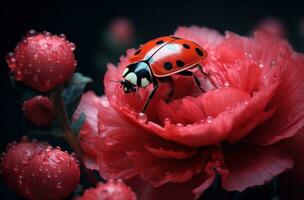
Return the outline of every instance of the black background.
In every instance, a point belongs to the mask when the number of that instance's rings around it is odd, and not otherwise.
[[[103,72],[97,71],[93,68],[95,52],[100,46],[100,35],[112,19],[121,16],[129,19],[135,24],[137,35],[137,41],[142,42],[159,36],[171,34],[180,25],[199,25],[214,28],[222,32],[226,30],[230,30],[242,34],[248,34],[257,23],[266,17],[272,16],[276,17],[284,22],[289,33],[288,36],[293,46],[299,51],[303,51],[303,42],[299,33],[299,24],[301,19],[304,15],[304,7],[302,3],[298,2],[291,2],[269,1],[265,2],[251,1],[230,2],[226,1],[193,1],[189,0],[183,1],[178,0],[169,2],[147,1],[116,1],[112,0],[91,2],[92,1],[59,1],[53,0],[35,1],[0,1],[0,86],[1,90],[0,95],[0,152],[4,151],[5,145],[9,142],[26,134],[26,124],[22,116],[21,107],[18,101],[18,93],[10,86],[9,71],[4,59],[7,52],[12,51],[17,43],[27,30],[32,29],[39,31],[47,30],[55,34],[65,33],[70,41],[72,41],[77,44],[76,57],[78,61],[78,70],[84,74],[94,78],[94,84],[91,86],[97,93],[102,94],[102,80]],[[0,184],[0,199],[10,199],[14,197]]]

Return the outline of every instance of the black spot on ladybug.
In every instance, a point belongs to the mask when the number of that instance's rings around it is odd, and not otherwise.
[[[198,48],[195,48],[196,53],[200,56],[203,56],[203,52]]]
[[[165,62],[164,64],[164,68],[167,70],[171,70],[173,66],[172,67],[172,63],[168,62]]]
[[[176,64],[178,67],[182,67],[186,64],[181,60],[178,60],[177,59]]]
[[[165,42],[162,40],[160,40],[155,43],[158,45],[159,45]]]
[[[134,55],[138,55],[141,51],[141,49],[138,49],[134,54]]]
[[[175,39],[181,39],[181,38],[173,36],[170,38]]]
[[[183,47],[187,49],[190,49],[190,46],[187,44],[183,44]]]

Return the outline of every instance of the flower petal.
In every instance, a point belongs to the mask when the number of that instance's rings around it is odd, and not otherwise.
[[[166,159],[162,158],[154,155],[147,151],[133,151],[128,153],[128,155],[133,162],[134,162],[135,166],[139,172],[140,176],[144,181],[148,181],[150,183],[154,186],[159,186],[169,182],[182,183],[190,180],[194,176],[201,172],[203,168],[206,163],[208,152],[204,154],[197,154],[197,155],[187,159],[172,159],[174,158]]]
[[[224,146],[223,151],[225,155],[225,163],[229,174],[222,178],[222,185],[226,190],[231,191],[242,191],[249,187],[258,185],[262,185],[271,180],[275,176],[279,174],[292,167],[293,162],[289,155],[285,152],[277,148],[271,146],[265,147],[242,143],[237,144]]]
[[[249,133],[254,126],[252,123],[260,123],[271,115],[266,113],[265,116],[261,114],[258,120],[252,120],[253,116],[263,113],[268,103],[272,97],[277,86],[276,84],[266,87],[262,92],[258,92],[247,102],[240,102],[240,104],[233,109],[221,113],[214,118],[208,119],[205,121],[200,121],[193,124],[183,125],[178,123],[174,124],[169,121],[167,121],[163,127],[156,123],[149,121],[146,123],[139,121],[136,113],[118,105],[118,102],[112,101],[112,106],[119,112],[139,126],[143,127],[147,132],[151,132],[167,140],[172,141],[192,147],[204,146],[208,145],[217,144],[226,139],[231,142],[235,142],[239,140]],[[228,103],[225,104],[225,99],[220,97],[226,96],[220,92],[215,92],[211,95],[207,94],[200,97],[205,102],[204,98],[211,96],[216,101],[217,97],[223,100],[221,104],[219,104],[221,110],[226,110],[225,106],[232,104],[232,105],[237,104],[236,100],[226,95]],[[235,95],[240,94],[240,91],[236,89],[222,89],[223,91],[228,90],[227,94]],[[209,114],[218,114],[219,110],[213,110],[209,109]],[[245,129],[239,129],[238,135],[233,134],[233,130],[237,130],[238,126]],[[243,100],[248,99],[241,97],[242,95],[238,96]],[[248,122],[250,126],[244,126]]]
[[[299,54],[294,54],[294,62],[288,65],[282,78],[281,84],[279,85],[278,90],[271,103],[272,106],[276,108],[276,110],[272,117],[265,123],[255,129],[253,133],[248,136],[247,141],[258,144],[266,145],[276,143],[282,139],[290,137],[296,134],[304,125],[304,92],[301,91],[301,88],[304,88],[304,75],[303,71],[304,67],[304,56]]]
[[[183,183],[168,183],[159,187],[155,187],[144,181],[139,177],[135,177],[129,180],[124,181],[134,190],[137,195],[138,199],[147,200],[166,200],[170,199],[179,200],[191,200],[198,199],[195,197],[200,195],[213,183],[214,179],[215,173],[211,174],[200,175],[193,177],[190,181]],[[200,190],[194,190],[201,185]]]
[[[293,159],[294,163],[293,171],[300,173],[304,173],[304,159],[303,161],[304,150],[303,145],[304,147],[304,128],[302,128],[296,135],[290,138],[283,140],[282,141],[278,143],[278,146],[285,150],[287,150]]]

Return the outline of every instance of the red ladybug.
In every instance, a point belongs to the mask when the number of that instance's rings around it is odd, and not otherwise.
[[[188,40],[172,36],[164,36],[150,41],[140,46],[138,50],[129,59],[132,63],[126,67],[123,73],[124,80],[119,81],[121,84],[125,93],[135,92],[140,87],[145,88],[152,83],[154,87],[150,94],[148,99],[143,107],[142,112],[144,113],[149,103],[158,87],[158,82],[161,81],[161,82],[165,81],[172,85],[171,75],[178,74],[188,76],[193,76],[195,82],[199,88],[203,91],[200,87],[200,83],[198,79],[189,69],[197,66],[201,72],[205,74],[199,64],[207,56],[207,52],[195,42]],[[169,94],[168,100],[173,94],[173,87]]]

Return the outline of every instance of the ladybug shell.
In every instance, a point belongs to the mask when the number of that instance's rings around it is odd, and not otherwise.
[[[133,56],[132,55],[129,59],[131,62],[148,61],[150,67],[152,71],[154,76],[159,77],[164,77],[169,76],[188,69],[195,66],[202,60],[207,57],[207,52],[201,47],[199,45],[192,41],[171,36],[164,36],[150,41],[140,46]]]

